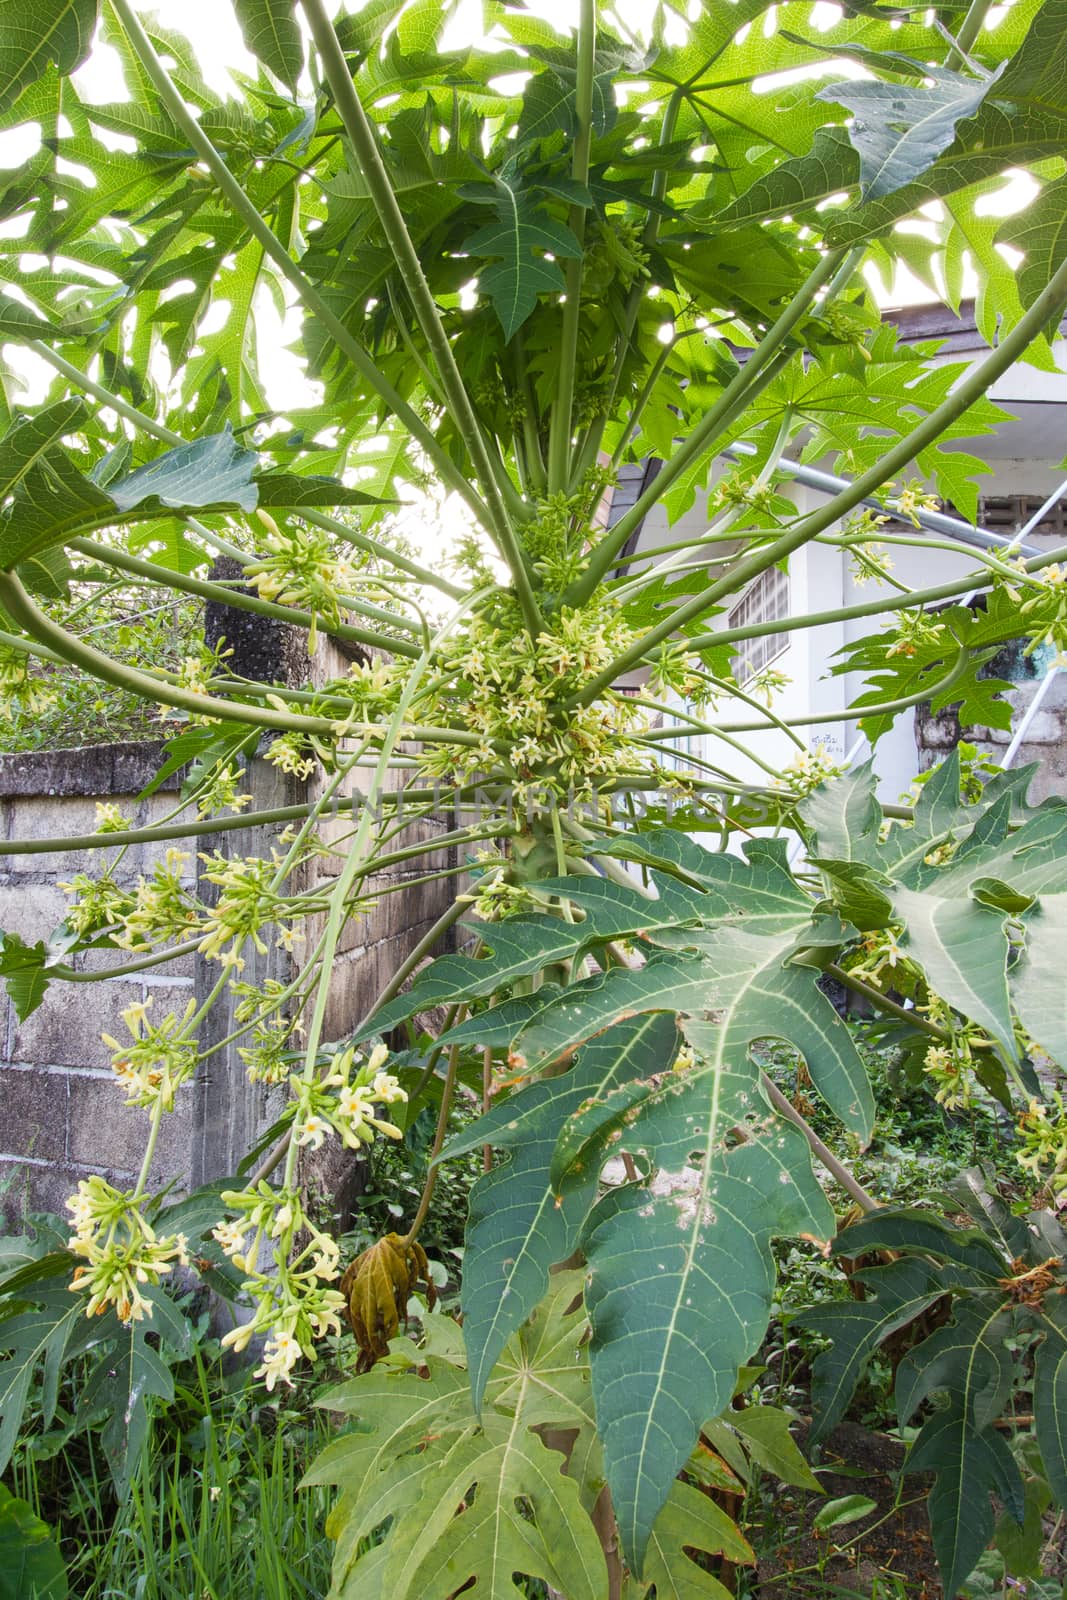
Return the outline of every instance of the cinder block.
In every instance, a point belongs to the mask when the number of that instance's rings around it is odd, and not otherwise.
[[[29,1156],[41,1161],[61,1161],[66,1157],[68,1104],[67,1074],[7,1067],[0,1070],[0,1153],[18,1156]]]
[[[69,1136],[67,1156],[70,1163],[95,1170],[101,1164],[132,1172],[140,1170],[151,1121],[147,1109],[127,1106],[116,1081],[82,1074],[69,1075]],[[187,1174],[190,1148],[191,1097],[186,1087],[179,1096],[174,1112],[163,1118],[151,1179],[153,1187]]]
[[[0,883],[0,930],[17,934],[29,943],[48,938],[65,917],[71,899],[53,882],[33,882],[17,880]]]
[[[13,839],[41,840],[51,838],[62,839],[91,835],[98,830],[96,804],[92,799],[55,797],[46,799],[17,799],[12,802],[8,836]],[[94,850],[60,850],[37,854],[17,855],[3,858],[5,866],[12,872],[55,873],[65,874],[81,870],[91,874],[100,872],[113,861],[121,847],[121,835],[116,834],[114,847]],[[139,869],[139,846],[128,846],[117,869],[119,877],[128,877]],[[124,814],[132,819],[132,807],[124,806]]]
[[[100,1038],[105,1031],[121,1040],[129,1035],[120,1015],[124,1007],[141,998],[142,988],[137,980],[110,980],[92,985],[55,984],[49,990],[42,1005],[23,1022],[16,1025],[11,1057],[18,1062],[45,1063],[76,1068],[105,1069],[110,1068],[110,1052]]]

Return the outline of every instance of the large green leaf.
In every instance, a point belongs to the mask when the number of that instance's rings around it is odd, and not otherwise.
[[[1067,1317],[1064,1312],[1063,1296],[1048,1296],[1042,1307],[1041,1325],[1045,1334],[1036,1354],[1034,1381],[1034,1418],[1037,1437],[1050,1488],[1061,1506],[1067,1505]]]
[[[579,1396],[587,1378],[576,1358],[585,1318],[567,1309],[579,1284],[575,1274],[565,1274],[544,1306],[512,1339],[478,1421],[455,1353],[432,1328],[427,1351],[413,1354],[427,1376],[372,1373],[324,1396],[322,1403],[354,1416],[363,1432],[335,1442],[314,1465],[306,1481],[337,1483],[343,1495],[331,1518],[330,1531],[338,1541],[332,1592],[341,1600],[378,1593],[399,1599],[442,1600],[466,1587],[493,1598],[525,1593],[520,1575],[537,1577],[572,1600],[606,1600],[607,1572],[599,1541],[562,1455],[547,1447],[535,1429],[551,1423],[563,1428],[588,1424]],[[366,1536],[386,1523],[382,1545],[370,1549]]]
[[[860,175],[864,200],[874,200],[901,188],[924,173],[953,140],[958,122],[973,115],[991,90],[990,79],[968,77],[943,69],[927,68],[927,81],[923,87],[870,79],[832,85],[820,91],[817,98],[845,106],[853,115],[848,127],[849,140],[860,156]]]
[[[0,1483],[0,1600],[66,1600],[68,1589],[65,1562],[47,1524],[40,1519],[26,1501],[15,1497]]]
[[[670,1069],[680,1043],[672,1017],[652,1013],[620,1024],[585,1046],[570,1073],[531,1084],[495,1107],[446,1145],[443,1160],[489,1143],[510,1152],[510,1157],[479,1179],[470,1194],[461,1303],[475,1408],[480,1408],[486,1382],[508,1339],[528,1317],[546,1292],[550,1267],[571,1255],[597,1189],[598,1175],[594,1166],[560,1197],[551,1188],[548,1169],[563,1122],[586,1100],[603,1098],[616,1084]]]
[[[907,1471],[934,1472],[935,1480],[927,1500],[933,1541],[946,1597],[954,1597],[976,1566],[994,1531],[994,1518],[989,1496],[995,1493],[1021,1526],[1025,1516],[1025,1498],[1021,1474],[1006,1440],[992,1426],[980,1431],[971,1427],[957,1401],[928,1420],[908,1456]]]
[[[791,1125],[779,1122],[762,1103],[756,1068],[748,1059],[749,1028],[728,1007],[718,1026],[689,1022],[684,1030],[696,1053],[696,1066],[623,1086],[575,1113],[560,1145],[566,1150],[555,1177],[562,1194],[579,1174],[617,1150],[644,1153],[660,1174],[660,1184],[614,1188],[593,1208],[582,1239],[590,1270],[586,1296],[593,1327],[591,1356],[598,1425],[626,1558],[639,1570],[657,1517],[704,1421],[728,1405],[740,1365],[757,1348],[768,1318],[775,1274],[770,1239],[799,1232],[826,1238],[833,1228],[832,1211],[812,1174],[806,1143]]]
[[[494,189],[485,193],[484,199],[493,206],[497,218],[467,238],[463,248],[473,256],[493,263],[479,271],[479,287],[492,301],[507,340],[529,319],[542,293],[562,293],[564,276],[553,258],[578,258],[582,251],[571,229],[556,220],[524,190],[500,179]]]
[[[926,202],[966,188],[1004,172],[1007,168],[1062,154],[1067,125],[1067,0],[1045,0],[1012,58],[975,116],[961,123],[956,140],[925,173],[890,194],[849,209],[830,225],[826,236],[831,243],[850,244],[878,235]]]
[[[174,1380],[166,1356],[188,1355],[192,1346],[189,1324],[160,1287],[145,1286],[143,1292],[152,1309],[151,1318],[123,1325],[109,1312],[108,1347],[91,1370],[80,1397],[81,1414],[86,1418],[102,1414],[105,1419],[101,1437],[108,1466],[119,1497],[126,1498],[149,1438],[150,1401],[174,1399]]]
[[[301,32],[294,13],[292,0],[234,0],[237,17],[247,48],[295,93],[297,80],[302,69],[304,56]]]
[[[832,126],[817,131],[809,153],[784,161],[753,183],[715,216],[721,226],[767,220],[809,209],[852,188],[859,179],[859,158],[846,129]],[[693,207],[698,219],[711,218],[711,206]]]
[[[84,402],[78,399],[70,399],[48,406],[34,416],[17,418],[0,441],[0,503],[4,502],[24,484],[29,474],[45,460],[62,437],[73,432],[84,422],[87,413]]]
[[[248,512],[256,508],[258,495],[251,478],[259,457],[238,444],[228,426],[224,431],[171,449],[121,480],[109,485],[109,493],[120,511],[129,511],[151,501],[165,508],[201,508],[209,506],[234,505]]]
[[[123,1326],[113,1310],[87,1319],[84,1293],[72,1293],[69,1285],[76,1258],[65,1252],[56,1252],[5,1279],[0,1307],[0,1348],[5,1354],[0,1385],[0,1469],[8,1463],[36,1384],[43,1425],[48,1428],[55,1414],[63,1371],[79,1357],[86,1363],[78,1398],[74,1429],[86,1428],[104,1418],[103,1445],[118,1494],[125,1497],[148,1437],[149,1404],[153,1398],[173,1399],[174,1388],[167,1357],[189,1353],[190,1326],[161,1288],[147,1285],[143,1291],[152,1308],[152,1319]]]
[[[1028,206],[1002,223],[997,234],[997,244],[1006,243],[1021,251],[1025,259],[1016,272],[1020,300],[1027,309],[1035,302],[1052,276],[1067,256],[1067,179],[1061,178],[1048,184]]]
[[[0,112],[6,111],[17,99],[22,90],[39,78],[51,62],[64,74],[74,71],[88,53],[97,18],[97,0],[0,0]]]
[[[1049,1248],[1063,1247],[1062,1229],[1044,1238],[1039,1216],[1020,1232],[1008,1216],[1009,1239],[992,1240],[984,1230],[955,1228],[930,1212],[875,1211],[839,1237],[834,1250],[861,1258],[881,1249],[905,1252],[886,1266],[860,1268],[864,1299],[815,1307],[801,1313],[801,1321],[829,1339],[828,1347],[816,1358],[813,1387],[817,1435],[826,1432],[842,1415],[865,1365],[879,1344],[942,1302],[933,1329],[896,1364],[895,1399],[902,1428],[926,1403],[945,1397],[948,1403],[925,1418],[908,1457],[906,1471],[933,1471],[936,1481],[928,1499],[931,1527],[946,1596],[954,1597],[978,1561],[994,1529],[990,1495],[997,1494],[1020,1525],[1025,1511],[1022,1481],[1010,1450],[995,1426],[1010,1397],[1017,1372],[1013,1336],[1033,1313],[1005,1294],[1006,1281],[1028,1263],[1041,1266]],[[1062,1340],[1054,1331],[1050,1363],[1040,1380],[1046,1428]],[[968,1207],[983,1222],[1005,1209],[994,1196],[985,1204],[979,1184],[973,1183],[966,1198]],[[1011,1258],[1016,1248],[1023,1252],[1021,1264]]]
[[[728,1015],[732,1047],[746,1049],[758,1039],[779,1038],[802,1052],[817,1089],[844,1125],[866,1141],[873,1125],[873,1096],[865,1069],[849,1031],[826,996],[817,987],[818,970],[789,962],[796,942],[792,936],[763,937],[727,928],[700,937],[698,954],[653,957],[641,970],[615,969],[574,985],[549,1001],[516,1031],[510,1045],[516,1055],[531,1063],[546,1063],[625,1016],[642,1011],[674,1011],[698,1017],[714,1012]],[[478,1021],[465,1025],[465,1037],[477,1037]]]
[[[1029,809],[1021,800],[1030,774],[1005,774],[993,780],[974,804],[961,801],[959,759],[954,755],[923,784],[911,826],[894,826],[882,840],[872,806],[874,778],[870,768],[858,770],[820,789],[800,808],[812,832],[813,860],[823,872],[834,901],[843,916],[869,914],[868,928],[902,923],[901,946],[920,966],[932,990],[988,1031],[1012,1063],[1018,1062],[1012,1016],[1013,1007],[1029,1030],[1037,1029],[1044,1047],[1058,1056],[1067,1050],[1067,1016],[1053,980],[1066,912],[1067,870],[1061,851],[1067,832],[1067,807],[1057,800]],[[1025,952],[1011,960],[1020,922],[1025,933]],[[822,855],[823,848],[841,853],[840,859]]]
[[[636,890],[615,884],[608,885],[584,922],[576,924],[540,914],[510,919],[483,930],[483,940],[491,953],[482,960],[460,955],[439,957],[406,993],[377,1012],[365,1032],[381,1032],[419,1010],[441,1003],[493,994],[521,978],[553,964],[570,960],[598,943],[656,928],[696,922],[702,897],[675,880],[666,879],[661,900],[654,900]],[[561,894],[584,888],[585,879],[552,879],[545,887]]]
[[[698,1561],[697,1552],[724,1557],[729,1563],[744,1564],[755,1561],[753,1552],[732,1521],[710,1496],[683,1480],[676,1479],[649,1538],[642,1575],[644,1583],[655,1586],[655,1600],[729,1600],[730,1592]]]
[[[82,402],[68,400],[50,408],[31,421],[17,421],[0,442],[0,491],[6,486],[11,499],[0,527],[0,565],[8,570],[36,562],[29,572],[39,572],[41,560],[51,548],[81,533],[134,514],[138,518],[183,509],[238,507],[249,512],[257,505],[258,491],[252,476],[258,457],[238,445],[229,429],[177,447],[103,488],[79,470],[55,441],[85,419]]]

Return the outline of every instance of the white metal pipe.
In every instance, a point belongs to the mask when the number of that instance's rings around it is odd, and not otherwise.
[[[1025,528],[1015,535],[998,534],[935,510],[917,509],[914,514],[919,525],[928,531],[945,535],[984,548],[1018,547],[1021,554],[1032,557],[1041,553],[1038,547],[1020,543],[1062,493],[1060,488],[1046,503]],[[818,492],[833,495],[852,487],[849,480],[784,457],[778,462],[778,470]],[[755,447],[739,441],[726,450],[724,454],[746,456],[755,454]],[[863,505],[884,512],[886,508],[881,501],[870,495],[862,501]]]

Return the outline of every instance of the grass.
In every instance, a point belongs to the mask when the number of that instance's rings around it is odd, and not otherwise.
[[[298,1488],[305,1469],[332,1436],[328,1417],[312,1408],[313,1390],[276,1399],[244,1373],[223,1374],[214,1342],[207,1342],[189,1364],[174,1401],[156,1416],[151,1443],[125,1503],[117,1503],[99,1446],[92,1434],[72,1448],[55,1448],[46,1440],[20,1451],[7,1477],[12,1489],[52,1526],[67,1564],[71,1600],[323,1600],[329,1587],[332,1545],[325,1532],[329,1493]]]

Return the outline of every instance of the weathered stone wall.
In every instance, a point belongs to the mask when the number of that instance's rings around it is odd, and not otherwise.
[[[11,1221],[31,1210],[60,1210],[79,1178],[98,1171],[123,1187],[133,1181],[144,1147],[148,1113],[126,1107],[111,1072],[102,1033],[128,1037],[120,1013],[133,1001],[152,999],[155,1015],[181,1014],[191,998],[201,1002],[220,976],[219,964],[191,954],[170,965],[98,982],[53,983],[41,1007],[20,1023],[6,994],[0,994],[0,1179],[3,1209]],[[0,758],[2,837],[9,840],[69,837],[96,832],[96,801],[115,801],[136,827],[158,825],[177,804],[176,780],[151,797],[138,798],[161,764],[160,745],[131,744]],[[419,857],[366,884],[370,896],[394,889],[344,928],[332,982],[325,1037],[339,1041],[354,1028],[395,971],[453,900],[455,879],[404,886],[436,866],[455,864],[444,850]],[[250,1084],[232,1044],[210,1056],[163,1124],[152,1181],[185,1189],[231,1173],[250,1145],[276,1118],[284,1091]],[[103,863],[82,852],[0,856],[0,928],[35,943],[61,924],[69,901],[59,884],[78,870],[96,871]],[[321,650],[311,668],[289,633],[229,608],[214,618],[209,607],[208,637],[225,632],[236,671],[281,682],[342,676],[350,661],[331,649]],[[240,857],[269,850],[282,825],[128,846],[115,872],[120,882],[135,883],[170,846],[189,851],[189,882],[207,900],[214,886],[198,880],[202,849]],[[301,803],[317,793],[259,758],[250,764],[243,783],[258,810]],[[324,1149],[323,1158],[301,1165],[305,1178],[344,1211],[360,1184],[352,1157]],[[247,949],[245,978],[288,977],[291,957],[274,947],[265,957]],[[222,1039],[233,1029],[232,1002],[225,995],[200,1032],[202,1046]],[[129,963],[129,955],[113,950],[74,959],[78,971],[106,971]],[[448,820],[412,824],[389,848],[431,841]],[[340,871],[340,853],[321,857],[314,869],[320,878]],[[336,840],[352,829],[351,819],[338,816],[324,830]],[[306,948],[313,948],[316,927],[311,924]],[[314,886],[306,871],[300,887]]]
[[[1013,759],[1013,770],[1036,762],[1037,768],[1030,785],[1029,796],[1034,804],[1052,796],[1067,796],[1067,672],[1059,672],[1052,681],[1028,727],[1023,743]],[[919,770],[926,770],[949,754],[962,737],[973,743],[994,762],[1002,763],[1012,736],[1011,732],[982,726],[962,728],[953,707],[934,714],[926,704],[916,709],[915,724]],[[1034,665],[1031,658],[1023,659],[1020,651],[1005,651],[993,664],[997,675],[1013,680],[1015,687],[1004,696],[1012,706],[1012,726],[1017,727],[1043,679],[1048,662],[1042,658]]]

